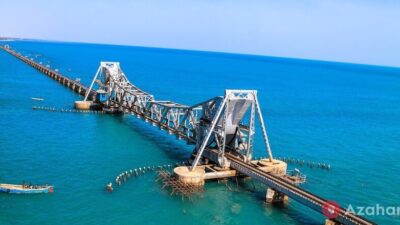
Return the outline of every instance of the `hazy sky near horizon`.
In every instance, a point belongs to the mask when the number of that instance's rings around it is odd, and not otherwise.
[[[236,0],[198,0],[148,0],[144,1],[122,0],[105,1],[83,0],[37,0],[33,1],[23,0],[0,0],[2,11],[0,15],[0,36],[22,37],[51,40],[101,43],[215,51],[313,59],[393,66],[400,67],[400,1],[392,0],[328,0],[324,1],[310,0],[283,0],[279,1],[253,0],[240,1]]]

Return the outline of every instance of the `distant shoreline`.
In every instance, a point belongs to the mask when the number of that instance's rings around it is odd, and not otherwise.
[[[12,41],[21,40],[25,40],[22,38],[8,37],[0,37],[0,41]]]

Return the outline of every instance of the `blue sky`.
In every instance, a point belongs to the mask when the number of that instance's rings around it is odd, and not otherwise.
[[[0,36],[11,36],[53,40],[104,43],[172,48],[217,51],[324,60],[395,66],[400,67],[400,1],[390,0],[338,0],[334,1],[300,0],[263,1],[247,0],[205,0],[201,1],[155,0],[138,1],[130,0],[112,0],[102,1],[66,0],[62,1],[52,0],[1,0],[0,27]]]

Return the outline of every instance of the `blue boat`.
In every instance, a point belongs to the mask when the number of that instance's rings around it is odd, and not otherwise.
[[[30,194],[49,193],[53,193],[54,191],[54,187],[49,185],[40,186],[34,185],[36,186],[28,185],[24,185],[4,184],[0,184],[0,192],[2,192],[14,194]]]

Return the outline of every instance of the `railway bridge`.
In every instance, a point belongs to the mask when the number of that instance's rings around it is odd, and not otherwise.
[[[195,182],[201,182],[201,173],[197,172],[202,163],[210,161],[216,164],[222,169],[227,168],[235,170],[240,174],[250,177],[268,186],[267,197],[271,202],[280,201],[288,197],[320,213],[324,212],[333,215],[324,223],[329,224],[364,225],[376,224],[367,219],[348,212],[343,208],[335,206],[330,201],[304,190],[286,178],[286,163],[273,157],[256,90],[226,90],[223,96],[217,96],[196,104],[189,106],[170,101],[157,101],[154,96],[142,90],[129,81],[117,62],[101,62],[99,67],[89,87],[71,79],[7,47],[1,47],[2,49],[53,79],[59,82],[84,97],[83,101],[77,101],[75,106],[88,109],[93,107],[111,113],[124,113],[133,115],[181,140],[195,146],[191,165],[187,167],[185,172],[177,175],[186,179],[195,177]],[[256,125],[260,126],[267,156],[267,160],[253,160],[253,147]]]

